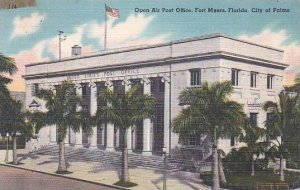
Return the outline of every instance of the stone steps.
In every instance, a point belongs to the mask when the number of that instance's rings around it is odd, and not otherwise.
[[[110,152],[103,150],[98,149],[92,150],[85,148],[76,148],[70,146],[65,148],[65,154],[67,159],[73,161],[82,161],[99,162],[107,164],[117,165],[121,165],[121,152]],[[159,156],[144,156],[140,154],[134,153],[128,153],[128,163],[130,167],[137,167],[155,169],[161,170],[165,168],[164,167],[163,158]],[[39,149],[35,152],[38,154],[45,155],[49,155],[58,157],[58,145],[50,145],[48,146],[44,146]],[[177,163],[169,162],[167,169],[170,171],[178,171]]]

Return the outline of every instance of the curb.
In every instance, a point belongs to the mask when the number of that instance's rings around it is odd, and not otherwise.
[[[77,181],[89,183],[97,185],[101,185],[107,187],[115,188],[121,190],[132,190],[132,189],[124,187],[122,187],[114,185],[110,185],[98,182],[90,181],[83,179],[67,176],[59,174],[50,173],[36,170],[24,168],[19,166],[13,165],[8,164],[0,163],[1,166],[5,166],[15,168],[24,170],[38,173],[49,175],[53,176],[60,177],[68,179],[76,180]]]

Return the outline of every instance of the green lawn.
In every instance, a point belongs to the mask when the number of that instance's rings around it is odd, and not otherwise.
[[[272,170],[267,170],[263,171],[257,171],[255,176],[251,177],[249,172],[244,172],[228,173],[226,174],[227,184],[220,185],[224,188],[235,190],[255,190],[256,183],[273,183],[280,182],[279,180],[279,176],[278,174],[274,174]],[[300,173],[286,171],[285,174],[285,179],[287,183],[289,183],[290,188],[299,188],[300,186]],[[205,173],[200,176],[200,177],[206,185],[211,185],[212,176],[211,173]]]

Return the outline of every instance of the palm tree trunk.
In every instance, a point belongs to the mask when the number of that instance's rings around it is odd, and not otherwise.
[[[252,155],[251,164],[251,168],[252,168],[251,172],[251,176],[255,176],[255,168],[254,155]]]
[[[218,167],[218,160],[217,143],[216,132],[216,128],[215,126],[214,131],[213,143],[212,150],[212,169],[213,179],[212,190],[219,190],[220,188],[219,180]]]
[[[12,137],[13,141],[13,164],[18,164],[17,159],[17,138],[14,134]]]
[[[281,153],[280,160],[280,181],[284,181],[285,180],[284,177],[283,163],[283,156]]]
[[[219,168],[219,178],[221,183],[227,183],[226,177],[224,171],[223,164],[222,163],[222,159],[220,155],[219,156],[219,160],[218,164]]]
[[[61,173],[59,172],[66,172],[67,170],[67,166],[65,158],[65,147],[64,140],[65,139],[59,141],[59,163],[57,171],[57,172]]]
[[[127,127],[126,129],[120,130],[120,132],[122,131],[123,138],[121,139],[123,140],[122,147],[122,160],[121,177],[120,182],[122,183],[129,182],[130,180],[129,175],[128,158],[127,140]]]

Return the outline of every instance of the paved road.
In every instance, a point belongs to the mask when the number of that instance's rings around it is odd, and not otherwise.
[[[88,183],[60,177],[53,176],[45,174],[34,172],[24,170],[0,165],[0,190],[112,190],[113,188],[92,184]]]

